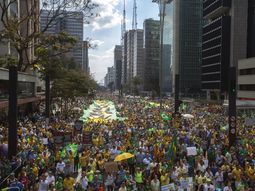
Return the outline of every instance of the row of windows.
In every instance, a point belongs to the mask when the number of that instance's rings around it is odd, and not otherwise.
[[[242,75],[255,75],[255,68],[250,68],[248,69],[243,69],[239,70],[239,74]]]
[[[239,90],[246,91],[255,91],[255,84],[251,84],[247,85],[239,85]]]

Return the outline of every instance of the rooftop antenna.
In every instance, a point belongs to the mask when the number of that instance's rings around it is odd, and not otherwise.
[[[132,25],[132,29],[136,30],[137,28],[137,5],[136,0],[134,0],[133,3],[133,12]]]
[[[126,30],[126,9],[125,0],[124,0],[123,13],[123,17],[121,25],[122,25],[121,30],[121,44],[124,45],[124,37]]]

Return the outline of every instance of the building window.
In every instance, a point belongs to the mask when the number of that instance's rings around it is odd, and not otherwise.
[[[255,91],[255,84],[249,84],[245,85],[239,85],[239,90],[246,91]]]
[[[251,75],[255,74],[255,68],[250,68],[248,69],[240,69],[239,74],[242,75]]]

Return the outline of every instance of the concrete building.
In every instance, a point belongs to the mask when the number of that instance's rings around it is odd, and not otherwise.
[[[18,34],[25,39],[31,34],[35,32],[39,31],[39,26],[37,18],[39,14],[39,3],[37,0],[25,1],[17,0],[10,4],[8,12],[9,17],[26,18],[19,26],[19,30],[17,34],[18,36]],[[19,59],[18,54],[11,41],[4,39],[6,40],[0,41],[0,59],[2,56],[2,58],[7,56],[17,60]],[[35,56],[34,51],[34,47],[33,45],[36,41],[36,39],[30,39],[30,47],[24,50],[22,56],[23,54],[23,63],[25,64],[30,63],[30,61],[34,60]],[[3,23],[0,20],[0,31],[4,29]],[[10,1],[5,1],[5,5],[7,6]],[[0,7],[0,15],[2,15],[2,10]],[[2,4],[5,0],[0,0]],[[31,73],[32,72],[28,70],[25,72],[27,72]],[[33,7],[33,13],[31,10]],[[27,15],[30,14],[29,18]]]
[[[114,66],[110,67],[107,68],[107,73],[104,79],[104,83],[105,87],[110,88],[112,91],[114,88],[114,77],[115,73]],[[109,87],[110,86],[112,87]]]
[[[208,24],[203,27],[203,46],[202,77],[202,89],[207,92],[207,99],[226,99],[228,95],[229,73],[229,68],[230,66],[238,68],[242,63],[242,61],[238,64],[239,60],[241,60],[254,56],[255,52],[255,29],[254,25],[255,21],[254,10],[255,4],[255,0],[249,0],[245,1],[241,0],[223,0],[219,1],[215,0],[207,0],[203,2],[203,15],[205,19],[207,19]]]
[[[135,30],[129,30],[127,33],[127,84],[131,84],[132,78],[133,78],[134,68],[134,38]]]
[[[88,54],[89,42],[87,41],[83,41],[82,50],[82,56],[83,54],[82,59],[82,69],[86,74],[90,74],[89,67],[89,59]]]
[[[81,66],[83,65],[83,60],[85,59],[86,61],[86,53],[84,56],[85,58],[83,59],[83,30],[83,23],[84,25],[83,18],[83,13],[81,12],[69,12],[65,11],[65,13],[60,15],[47,31],[47,33],[51,34],[55,34],[60,32],[63,31],[67,33],[76,38],[77,41],[75,45],[70,52],[65,55],[70,59],[73,58],[75,62]],[[53,16],[48,11],[44,10],[45,11],[42,11],[40,19],[41,29],[45,28],[46,24],[47,26],[48,20]]]
[[[146,19],[144,22],[144,46],[145,50],[144,73],[144,80],[143,84],[144,88],[144,91],[154,91],[159,92],[159,55],[160,45],[160,22],[157,20],[150,19]]]
[[[237,95],[238,99],[245,100],[254,100],[255,102],[255,57],[252,58],[240,60],[238,62],[238,91]]]
[[[200,92],[201,86],[201,61],[202,39],[202,25],[203,21],[202,14],[202,0],[173,0],[173,49],[173,91],[175,91],[175,78],[176,74],[179,74],[179,83],[180,95],[186,96],[190,96],[195,93]]]
[[[164,27],[163,30],[163,55],[162,82],[162,93],[165,94],[171,92],[172,92],[172,77],[171,73],[172,55],[173,33],[173,4],[172,0],[169,0],[165,5]]]
[[[138,76],[143,84],[144,65],[144,56],[143,39],[143,30],[139,29],[136,29],[134,33],[134,47],[133,66],[133,77],[137,76],[137,78]]]
[[[114,67],[115,71],[114,80],[115,88],[118,90],[122,89],[121,88],[121,83],[122,67],[122,46],[120,45],[116,45],[114,51]]]
[[[137,76],[143,81],[144,60],[143,36],[143,31],[142,29],[138,29],[136,30],[130,30],[126,32],[124,38],[124,42],[122,56],[122,81],[126,83],[121,84],[125,84],[132,85],[132,81],[133,77]]]
[[[126,84],[127,84],[127,42],[128,32],[125,32],[123,40],[122,55],[122,69],[121,82],[122,86]]]

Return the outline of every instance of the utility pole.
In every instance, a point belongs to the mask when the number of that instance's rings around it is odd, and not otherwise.
[[[229,132],[229,147],[234,146],[236,141],[236,67],[232,66],[230,66],[229,71],[229,82],[228,87],[229,85],[228,92],[229,106],[228,110],[228,114]]]

